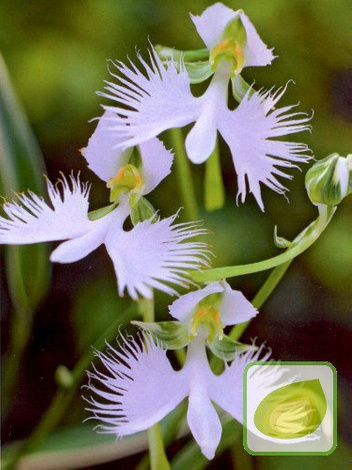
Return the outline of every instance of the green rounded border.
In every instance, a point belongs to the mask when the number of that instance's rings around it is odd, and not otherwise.
[[[263,361],[254,361],[246,366],[243,373],[243,445],[246,452],[251,455],[256,456],[310,456],[329,456],[334,452],[337,446],[337,370],[330,362],[318,361],[273,361],[269,362]],[[247,440],[247,379],[248,371],[252,366],[256,366],[259,365],[264,365],[268,366],[272,365],[279,366],[303,366],[307,365],[312,366],[327,366],[332,370],[333,378],[333,395],[332,399],[333,407],[333,440],[331,448],[327,451],[323,451],[301,452],[297,451],[293,452],[281,451],[256,452],[249,447]]]

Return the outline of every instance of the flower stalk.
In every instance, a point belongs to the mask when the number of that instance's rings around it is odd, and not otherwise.
[[[183,139],[182,130],[178,128],[174,128],[170,130],[171,141],[175,152],[175,162],[177,174],[177,179],[182,199],[185,209],[185,216],[188,221],[199,220],[199,213],[190,165],[185,151]]]
[[[336,207],[326,206],[318,205],[319,216],[296,237],[288,249],[279,255],[259,262],[242,265],[216,268],[199,271],[194,271],[190,273],[191,279],[196,282],[209,282],[247,274],[259,272],[274,268],[294,259],[310,247],[320,236],[330,222],[336,210]]]

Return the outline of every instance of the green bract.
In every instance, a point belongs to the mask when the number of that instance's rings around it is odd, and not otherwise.
[[[213,341],[207,343],[212,353],[220,359],[227,362],[231,361],[235,359],[236,354],[247,351],[251,349],[256,350],[252,345],[246,345],[232,339],[228,336],[224,335],[221,340],[216,336]]]
[[[114,202],[114,203],[99,209],[92,211],[88,213],[88,218],[92,221],[97,220],[105,216],[111,212],[117,207],[118,203],[116,202]]]
[[[192,338],[189,332],[188,325],[177,321],[149,322],[132,321],[131,323],[148,332],[152,334],[159,342],[160,340],[161,345],[167,349],[173,350],[182,348],[188,345]]]
[[[254,422],[259,431],[270,437],[281,439],[293,439],[302,437],[311,434],[316,430],[323,420],[327,409],[327,404],[324,392],[318,379],[297,382],[281,387],[268,394],[261,402],[257,408],[254,417]]]
[[[131,196],[129,201],[130,203],[130,208],[131,210],[130,215],[132,223],[135,226],[137,223],[142,222],[151,218],[155,215],[156,211],[150,202],[139,194],[140,193],[136,193]]]
[[[319,161],[307,172],[305,180],[306,188],[311,201],[315,204],[322,204],[332,206],[339,204],[344,198],[352,192],[352,154],[347,155],[347,157],[342,157],[337,152]]]

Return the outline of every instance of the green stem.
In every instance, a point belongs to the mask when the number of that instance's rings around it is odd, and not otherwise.
[[[313,222],[296,237],[289,248],[283,253],[279,255],[263,261],[249,264],[203,270],[204,271],[194,271],[190,273],[191,279],[196,282],[210,282],[236,276],[258,272],[270,269],[292,260],[311,246],[319,237],[329,223],[337,207],[323,206],[319,206],[319,217]]]
[[[159,423],[155,424],[155,425],[148,429],[149,454],[150,456],[150,466],[151,470],[171,470],[171,468],[167,458],[164,446],[160,425]],[[140,307],[144,322],[155,322],[154,303],[154,299],[145,299],[140,300]]]
[[[212,153],[205,163],[205,171],[204,194],[204,202],[206,210],[209,211],[220,209],[224,206],[225,202],[225,191],[222,174],[221,167],[219,150],[218,141]]]
[[[64,415],[80,384],[86,372],[94,358],[94,350],[103,350],[106,345],[106,341],[110,341],[116,336],[116,332],[120,325],[127,322],[135,308],[133,304],[101,335],[89,350],[85,352],[71,372],[66,369],[66,374],[69,380],[67,382],[60,385],[49,406],[38,425],[27,439],[23,443],[19,448],[8,468],[10,469],[14,468],[19,459],[22,455],[31,451],[39,445],[56,427]]]
[[[178,128],[170,129],[170,133],[175,154],[175,162],[179,186],[183,203],[185,207],[185,211],[187,220],[192,221],[199,220],[199,214],[196,197],[190,165],[185,150],[184,146],[182,130]]]

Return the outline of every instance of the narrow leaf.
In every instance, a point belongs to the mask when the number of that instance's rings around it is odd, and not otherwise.
[[[18,103],[14,92],[3,60],[0,55],[0,165],[1,169],[0,184],[0,194],[6,197],[13,197],[13,191],[23,191],[29,188],[38,194],[44,194],[45,188],[43,173],[45,168],[41,152],[25,116]],[[24,311],[33,311],[44,295],[47,289],[50,271],[47,248],[44,244],[29,246],[14,246],[6,247],[6,263],[7,279],[11,296],[16,309]]]

